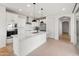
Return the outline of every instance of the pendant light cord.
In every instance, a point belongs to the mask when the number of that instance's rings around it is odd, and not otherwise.
[[[43,17],[43,8],[41,8],[41,17]]]
[[[35,21],[35,9],[36,5],[35,7],[36,3],[33,3],[34,7],[33,9],[34,19]]]

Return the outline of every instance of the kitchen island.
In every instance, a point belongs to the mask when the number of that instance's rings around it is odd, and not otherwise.
[[[13,41],[13,46],[14,54],[17,55],[23,56],[27,55],[33,51],[40,46],[46,42],[46,32],[41,32],[37,33],[32,33],[32,34],[28,36],[28,34],[25,36],[21,38],[17,37],[19,36],[14,36]]]

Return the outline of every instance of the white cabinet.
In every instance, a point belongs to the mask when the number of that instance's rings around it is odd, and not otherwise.
[[[23,56],[27,55],[33,51],[40,46],[46,42],[46,33],[44,32],[45,33],[41,32],[42,33],[38,33],[30,36],[28,38],[27,35],[24,37],[20,38],[17,36],[13,36],[13,50],[15,55],[19,56]]]
[[[18,15],[7,11],[6,15],[7,17],[6,16],[7,20],[7,30],[10,31],[14,30],[14,27],[17,22],[18,24],[18,18],[17,17]]]
[[[20,50],[20,40],[19,40],[17,35],[15,36],[13,36],[13,47],[14,55],[15,55],[19,56],[21,51]]]
[[[27,55],[33,51],[40,46],[46,42],[46,33],[39,33],[37,34],[32,36],[28,38],[26,36],[26,38],[21,40],[20,45],[21,49],[20,47],[21,56]]]
[[[1,6],[0,7],[0,48],[7,46],[6,45],[6,26],[7,28],[6,23],[6,12],[5,7]]]
[[[26,17],[21,15],[18,15],[18,27],[25,27],[26,21]]]
[[[9,12],[7,12],[6,16],[7,14],[7,24],[13,24],[18,22],[17,18],[18,20],[17,16],[19,15]]]

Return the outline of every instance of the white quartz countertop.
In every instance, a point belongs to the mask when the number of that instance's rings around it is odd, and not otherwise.
[[[39,35],[44,34],[46,34],[46,32],[39,32],[37,33],[33,33],[29,35],[27,34],[24,39],[20,39],[22,40],[29,39],[27,38],[32,38]]]
[[[41,31],[37,33],[33,33],[28,35],[28,34],[25,34],[25,36],[23,36],[23,37],[18,35],[12,35],[14,37],[18,38],[19,40],[25,40],[25,39],[31,38],[35,36],[37,36],[42,34],[46,34],[46,32]],[[19,39],[20,37],[21,39]],[[22,38],[21,37],[22,37]]]

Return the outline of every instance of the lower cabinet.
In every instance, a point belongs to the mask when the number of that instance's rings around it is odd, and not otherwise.
[[[20,40],[21,39],[16,39],[19,37],[15,37],[13,40],[13,46],[14,54],[17,55],[23,56],[27,55],[33,51],[40,46],[46,42],[46,33],[42,33],[29,37],[24,38]]]

